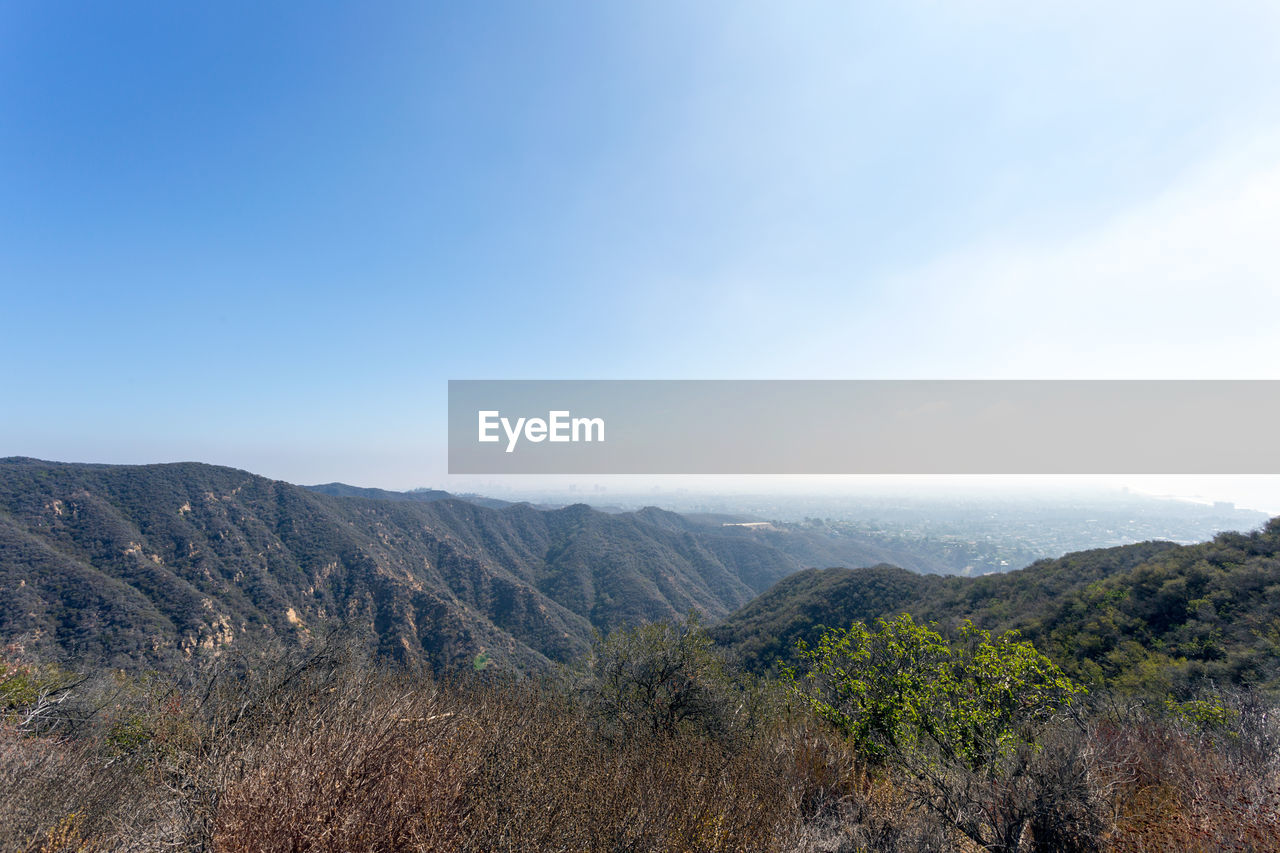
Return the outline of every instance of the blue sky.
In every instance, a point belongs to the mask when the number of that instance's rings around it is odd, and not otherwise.
[[[41,3],[0,5],[0,359],[0,455],[122,462],[202,459],[300,482],[340,480],[397,487],[443,482],[445,381],[450,378],[1280,378],[1280,257],[1273,231],[1280,214],[1280,7],[1262,3],[504,3],[477,4]]]

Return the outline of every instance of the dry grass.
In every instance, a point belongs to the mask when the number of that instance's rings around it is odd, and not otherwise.
[[[665,735],[604,733],[591,705],[560,685],[545,683],[439,683],[420,673],[383,673],[359,660],[326,649],[301,662],[236,667],[118,689],[66,704],[68,714],[96,710],[90,724],[34,732],[0,724],[0,850],[54,851],[786,851],[793,852],[976,850],[943,812],[958,805],[993,825],[1012,818],[1030,827],[1007,850],[1280,850],[1280,762],[1274,716],[1264,704],[1240,704],[1232,730],[1207,733],[1176,721],[1140,714],[1098,716],[1090,726],[1050,731],[1003,787],[979,781],[961,790],[964,803],[931,803],[901,774],[862,766],[843,743],[794,709],[779,705],[750,726],[730,731],[689,726]]]
[[[1118,851],[1280,851],[1280,755],[1274,748],[1262,753],[1241,743],[1252,735],[1247,728],[1219,733],[1196,732],[1169,721],[1146,720],[1139,724],[1102,726],[1097,739],[1115,792],[1111,846]],[[1273,720],[1262,720],[1264,726],[1274,726]]]
[[[530,686],[475,689],[344,691],[280,724],[237,757],[238,774],[224,786],[212,833],[219,850],[691,850],[724,851],[779,848],[792,809],[784,757],[769,749],[749,749],[727,754],[715,744],[690,737],[606,747],[594,737],[591,722],[562,698]]]

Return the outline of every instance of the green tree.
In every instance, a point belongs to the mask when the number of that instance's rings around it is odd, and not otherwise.
[[[958,640],[951,644],[931,625],[919,625],[906,613],[892,620],[879,620],[874,631],[857,622],[848,629],[828,629],[813,648],[800,641],[797,649],[804,675],[797,679],[795,667],[788,670],[791,680],[820,717],[838,726],[865,756],[880,762],[910,753],[980,771],[1031,738],[1035,725],[1052,717],[1085,690],[1068,679],[1059,667],[1012,631],[995,638],[967,621],[960,628]]]
[[[1062,816],[1045,812],[1062,807],[1037,782],[1043,775],[1035,760],[1042,727],[1066,709],[1085,690],[1066,677],[1059,667],[1012,631],[996,637],[966,621],[951,642],[930,625],[920,625],[905,613],[895,619],[878,621],[875,631],[858,622],[846,629],[828,629],[814,646],[798,643],[799,666],[786,671],[796,692],[808,702],[819,717],[835,725],[872,764],[898,772],[921,804],[935,811],[987,850],[1016,849],[1037,823],[1061,822]]]

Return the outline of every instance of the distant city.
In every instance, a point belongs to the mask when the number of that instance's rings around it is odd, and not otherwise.
[[[834,539],[854,539],[887,547],[927,551],[957,574],[974,575],[1018,569],[1042,558],[1055,558],[1070,552],[1158,539],[1187,544],[1203,541],[1224,530],[1247,531],[1261,527],[1269,518],[1266,513],[1236,507],[1232,502],[1203,502],[1155,497],[1122,490],[1053,493],[960,495],[953,493],[908,494],[899,490],[841,495],[759,494],[713,494],[682,490],[625,494],[596,488],[553,491],[500,491],[501,498],[544,506],[558,506],[582,502],[604,511],[625,512],[652,505],[716,524],[770,522],[774,529],[820,532]]]

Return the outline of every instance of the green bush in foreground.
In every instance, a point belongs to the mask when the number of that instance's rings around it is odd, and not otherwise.
[[[813,648],[801,641],[797,652],[804,674],[786,670],[794,687],[818,715],[848,737],[855,751],[872,763],[902,773],[917,803],[937,812],[985,849],[1015,849],[1026,834],[1056,846],[1069,833],[1081,847],[1096,822],[1081,779],[1059,772],[1046,776],[1039,760],[1044,728],[1085,691],[1066,677],[1060,668],[1012,631],[997,637],[966,622],[953,642],[904,614],[892,620],[880,620],[874,630],[861,623],[826,631]],[[1061,754],[1054,757],[1055,770],[1070,769],[1075,759]],[[1050,825],[1070,827],[1062,832],[1049,832]]]
[[[880,620],[875,631],[858,622],[847,629],[829,629],[814,648],[800,641],[798,653],[806,672],[799,681],[792,667],[787,673],[817,714],[844,732],[863,755],[882,761],[914,752],[977,771],[995,766],[996,760],[1032,739],[1034,725],[1048,720],[1086,690],[1066,677],[1059,667],[1012,631],[995,638],[966,621],[957,642],[951,643],[930,626],[916,624],[908,613],[891,620]]]

